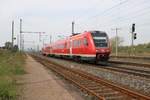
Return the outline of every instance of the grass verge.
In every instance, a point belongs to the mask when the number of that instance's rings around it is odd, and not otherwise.
[[[0,50],[0,100],[16,100],[17,96],[17,89],[15,81],[15,76],[18,75],[24,74],[25,72],[23,68],[23,66],[25,62],[25,56],[26,58],[25,54],[24,54],[20,52],[13,52],[6,50]]]

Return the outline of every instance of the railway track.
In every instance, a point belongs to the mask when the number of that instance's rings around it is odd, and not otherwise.
[[[137,59],[141,59],[150,60],[150,57],[146,57],[136,56],[109,56],[112,58],[126,58]]]
[[[149,79],[150,79],[150,71],[142,69],[142,68],[141,69],[137,69],[136,66],[138,67],[147,67],[150,68],[150,65],[148,64],[144,64],[131,62],[127,62],[115,61],[109,61],[109,62],[108,66],[106,66],[96,65],[92,63],[93,68],[94,67],[96,67],[109,70],[123,73],[131,74],[137,76],[143,77]],[[125,67],[127,66],[121,67],[118,65],[131,65],[129,66],[131,67]],[[86,63],[83,64],[90,65],[91,65],[91,63],[86,62]],[[132,67],[131,66],[135,66],[134,68]]]
[[[150,71],[142,69],[143,68],[139,69],[136,69],[136,67],[141,67],[150,68],[150,64],[144,63],[130,62],[124,61],[112,60],[110,61],[109,62],[110,66],[106,67],[103,67],[103,68],[115,71],[120,72],[126,73],[134,75],[143,77],[148,78],[150,78]],[[130,68],[125,66],[123,67],[119,67],[119,65],[124,65],[135,66],[133,67],[135,68],[131,67]]]
[[[150,68],[150,64],[144,63],[131,62],[125,61],[112,60],[110,61],[109,62],[109,63],[118,64],[122,64],[136,66],[140,66]]]
[[[150,57],[146,56],[148,57],[134,56],[110,56],[110,62],[109,60],[110,63],[119,64],[123,64],[136,66],[140,66],[150,68]]]
[[[124,73],[130,74],[142,77],[149,78],[150,78],[150,71],[142,70],[137,69],[133,68],[121,67],[112,65],[110,66],[104,67],[100,67],[104,69],[111,70]]]
[[[80,70],[64,67],[53,62],[51,62],[47,59],[43,57],[39,56],[32,55],[35,59],[50,69],[62,76],[66,79],[73,83],[79,88],[82,90],[87,92],[88,94],[93,95],[94,99],[101,100],[150,100],[150,97],[147,96],[136,92],[120,86],[113,84],[113,83],[106,80],[102,79],[99,77],[94,76],[91,74],[84,72]]]
[[[150,79],[150,71],[146,70],[141,69],[143,68],[139,69],[136,69],[136,67],[135,68],[131,67],[125,67],[127,66],[121,67],[118,65],[123,65],[121,64],[126,65],[127,65],[141,67],[145,67],[145,66],[149,68],[150,68],[150,65],[149,64],[145,64],[132,62],[125,62],[119,61],[115,60],[117,61],[109,61],[109,62],[108,66],[105,66],[95,65],[92,63],[92,66],[95,67],[96,67],[109,70],[118,72],[130,74],[136,76],[144,77],[145,78]],[[86,62],[86,63],[83,64],[90,65],[91,65],[91,63]],[[72,60],[65,59],[63,60],[71,61],[72,62]],[[73,63],[74,62],[76,61],[73,61]],[[78,63],[77,60],[76,62]]]

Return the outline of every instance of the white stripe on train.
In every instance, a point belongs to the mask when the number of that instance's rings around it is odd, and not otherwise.
[[[58,53],[52,53],[52,55],[65,55],[72,56],[76,56],[89,57],[96,57],[96,55],[94,54],[88,55],[90,54],[70,54]]]

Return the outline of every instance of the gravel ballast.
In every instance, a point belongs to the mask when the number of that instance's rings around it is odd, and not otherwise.
[[[106,66],[100,66],[99,64],[99,67],[94,67],[92,67],[96,65],[89,64],[77,63],[78,62],[63,60],[64,59],[53,58],[49,57],[49,60],[54,61],[54,62],[64,66],[67,67],[78,69],[79,69],[100,77],[111,81],[120,85],[122,85],[126,87],[128,87],[132,89],[142,93],[145,94],[149,95],[150,97],[150,79],[145,78],[132,75],[119,72],[116,72],[109,70],[101,68],[100,67],[108,67]]]

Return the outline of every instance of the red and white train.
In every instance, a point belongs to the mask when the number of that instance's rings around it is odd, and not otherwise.
[[[72,58],[78,60],[83,60],[92,61],[97,63],[102,62],[106,62],[108,61],[111,50],[110,46],[109,39],[106,33],[102,31],[88,31],[90,32],[85,32],[75,35],[73,35],[66,39],[58,41],[54,43],[48,45],[42,48],[42,54],[46,56],[55,56],[67,58]]]

